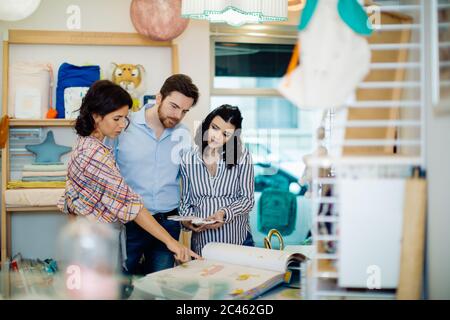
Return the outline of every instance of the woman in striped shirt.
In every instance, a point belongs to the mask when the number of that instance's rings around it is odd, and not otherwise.
[[[133,220],[144,229],[162,242],[175,254],[175,258],[181,261],[188,261],[191,257],[200,258],[194,252],[183,246],[168,233],[153,217],[144,207],[142,198],[129,187],[120,173],[115,161],[112,150],[102,142],[105,137],[116,138],[128,124],[128,112],[132,105],[132,100],[128,93],[119,86],[107,80],[101,80],[94,83],[83,100],[75,126],[76,131],[79,136],[69,161],[65,193],[57,205],[63,212],[87,217],[92,220],[110,223],[119,222],[123,224]]]
[[[193,231],[192,236],[192,248],[196,253],[201,254],[202,249],[208,242],[220,242],[244,245],[254,245],[249,226],[249,213],[254,205],[254,171],[251,156],[248,150],[243,147],[240,138],[243,119],[238,108],[227,105],[222,105],[213,111],[207,116],[198,130],[195,137],[195,147],[183,155],[181,161],[182,195],[180,207],[180,214],[184,216],[191,215],[209,220],[216,220],[216,223],[201,226],[197,226],[188,221],[183,221],[183,226]]]

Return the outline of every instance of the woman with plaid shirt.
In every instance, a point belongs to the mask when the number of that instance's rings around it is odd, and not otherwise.
[[[182,245],[169,234],[153,217],[144,207],[141,197],[128,186],[121,175],[114,158],[112,150],[103,143],[104,137],[115,138],[128,126],[128,111],[132,105],[132,100],[128,93],[121,87],[107,80],[101,80],[94,83],[87,93],[80,108],[80,114],[76,121],[75,128],[79,137],[68,164],[68,170],[65,193],[58,203],[60,210],[68,213],[87,217],[92,220],[110,223],[126,223],[133,220],[145,230],[164,243],[170,251],[174,253],[176,259],[183,262],[188,261],[191,257],[200,258],[197,254]]]

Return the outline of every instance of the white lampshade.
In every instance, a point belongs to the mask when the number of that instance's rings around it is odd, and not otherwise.
[[[234,26],[239,26],[248,23],[258,23],[270,21],[283,21],[287,20],[288,6],[288,1],[278,0],[182,0],[182,17],[186,18],[208,20],[215,23],[227,23]]]
[[[41,0],[0,0],[0,20],[13,21],[21,20],[26,18],[32,14],[36,10],[40,4]]]

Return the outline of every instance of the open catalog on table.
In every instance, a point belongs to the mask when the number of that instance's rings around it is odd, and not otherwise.
[[[173,268],[153,273],[134,281],[134,289],[138,294],[150,296],[157,298],[182,300],[193,299],[205,300],[216,299],[253,299],[270,289],[284,282],[289,282],[292,274],[290,268],[298,268],[301,263],[307,259],[304,255],[297,253],[221,243],[209,243],[204,247],[202,252],[203,260],[193,260]]]

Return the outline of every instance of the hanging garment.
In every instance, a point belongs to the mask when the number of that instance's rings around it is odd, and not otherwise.
[[[360,19],[348,20],[347,24],[338,13],[338,0],[329,0],[325,1],[308,1],[309,6],[305,6],[306,22],[301,22],[299,26],[299,55],[300,65],[293,71],[287,74],[283,79],[279,87],[280,93],[301,109],[320,109],[337,108],[345,106],[347,100],[355,90],[358,84],[362,81],[369,71],[371,55],[369,46],[365,38],[357,34],[354,30],[364,30],[362,24],[367,25],[367,17],[364,22]],[[301,20],[305,21],[303,15]]]
[[[368,36],[372,34],[373,29],[370,21],[365,11],[362,6],[358,2],[358,0],[339,0],[337,5],[337,9],[340,16],[343,21],[355,32],[359,34]],[[308,25],[316,9],[319,0],[308,0],[305,5],[304,9],[303,9],[300,23],[298,29],[300,31],[304,30]]]

